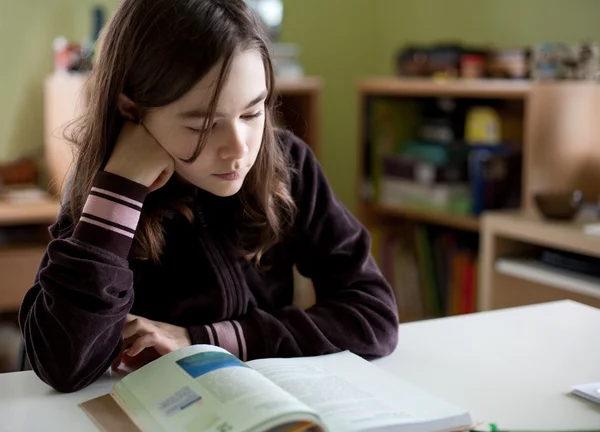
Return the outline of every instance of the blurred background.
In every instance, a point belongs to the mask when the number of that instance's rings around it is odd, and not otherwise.
[[[598,200],[600,193],[600,73],[600,2],[593,0],[371,0],[254,0],[250,2],[272,31],[280,99],[279,125],[292,129],[314,149],[337,195],[368,227],[373,237],[373,253],[396,293],[402,322],[568,298],[600,307]],[[0,5],[0,52],[3,57],[0,84],[0,313],[5,321],[0,327],[0,372],[18,368],[20,339],[15,323],[15,313],[25,291],[29,288],[48,240],[47,228],[58,212],[57,193],[72,156],[60,133],[64,124],[76,117],[85,102],[80,93],[91,66],[88,57],[101,28],[119,3],[115,0],[1,0]]]

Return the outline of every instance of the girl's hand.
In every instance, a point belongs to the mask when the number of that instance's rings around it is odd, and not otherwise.
[[[123,331],[123,351],[112,364],[112,369],[117,369],[121,363],[130,368],[136,369],[164,355],[181,348],[192,345],[188,330],[184,328],[160,322],[154,321],[130,314],[126,318],[126,324]]]
[[[121,131],[112,154],[104,170],[123,177],[149,187],[152,192],[165,185],[173,174],[175,162],[169,154],[155,139],[142,124],[136,124],[127,120]]]

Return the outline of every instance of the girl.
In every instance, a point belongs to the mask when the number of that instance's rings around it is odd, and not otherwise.
[[[193,344],[217,344],[245,360],[264,357],[307,356],[350,350],[369,359],[389,354],[396,346],[398,319],[393,294],[370,255],[368,233],[334,196],[317,161],[306,144],[291,134],[273,129],[274,91],[273,70],[261,24],[242,0],[123,0],[104,33],[102,49],[91,79],[88,109],[71,141],[76,145],[76,159],[59,218],[50,230],[53,235],[32,289],[27,293],[20,311],[20,322],[32,368],[46,382],[63,393],[81,389],[121,362],[136,367],[179,348]],[[317,303],[305,311],[293,305],[293,265],[315,285]]]

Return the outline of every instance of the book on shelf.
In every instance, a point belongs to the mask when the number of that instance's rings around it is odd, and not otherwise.
[[[464,116],[461,110],[457,111],[458,116],[452,119],[452,127],[446,122],[451,119],[444,114],[435,123],[427,114],[429,103],[419,103],[411,99],[396,100],[389,98],[376,98],[368,102],[365,118],[365,139],[363,175],[365,190],[362,198],[368,202],[390,206],[444,212],[459,215],[478,215],[486,210],[518,207],[521,201],[520,192],[520,176],[511,176],[510,172],[521,172],[522,156],[513,143],[500,141],[493,145],[470,142],[463,136]]]
[[[467,430],[472,426],[472,420],[468,412],[436,397],[386,372],[375,365],[349,352],[345,352],[317,357],[255,360],[244,363],[227,351],[217,347],[205,345],[195,345],[170,353],[127,375],[115,384],[110,394],[85,402],[81,406],[103,432],[211,432],[390,431],[411,432]]]
[[[465,234],[457,235],[450,230],[436,229],[420,224],[407,223],[394,228],[370,227],[375,239],[373,246],[373,254],[387,280],[393,287],[398,305],[400,321],[411,321],[435,317],[472,313],[476,311],[477,297],[477,261],[476,240]]]

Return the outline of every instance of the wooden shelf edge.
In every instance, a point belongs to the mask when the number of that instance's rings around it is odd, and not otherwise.
[[[495,269],[498,273],[524,280],[578,294],[600,299],[600,278],[554,267],[535,260],[523,258],[519,259],[499,258],[495,264]]]
[[[385,77],[378,78],[365,78],[358,81],[358,91],[366,95],[396,96],[448,96],[482,98],[522,99],[528,96],[532,88],[532,81],[526,80],[475,79],[477,80],[457,79],[439,80],[415,78]]]
[[[0,258],[5,258],[6,256],[23,255],[27,255],[33,253],[44,254],[47,248],[48,241],[42,243],[40,240],[40,243],[35,243],[31,242],[27,243],[12,243],[0,245]]]
[[[480,228],[480,222],[479,218],[472,216],[465,216],[455,215],[448,213],[424,210],[404,207],[388,206],[377,204],[363,204],[363,210],[368,212],[377,216],[390,217],[397,217],[452,228],[454,228],[466,231],[478,232]]]
[[[50,224],[55,222],[60,212],[60,201],[48,199],[33,203],[12,203],[0,202],[0,226],[28,225],[43,224]]]
[[[323,79],[318,76],[303,76],[298,78],[284,77],[275,77],[276,90],[279,92],[290,93],[303,93],[321,90],[323,86]],[[72,83],[73,81],[77,81],[81,84],[85,83],[89,78],[89,74],[73,73],[55,73],[48,75],[45,79],[48,83],[55,81],[59,82],[63,81],[67,83]]]
[[[276,83],[275,90],[283,96],[287,95],[311,93],[320,91],[323,86],[323,81],[320,77],[310,76],[305,77],[295,78],[276,78],[275,83]]]
[[[591,256],[600,257],[600,237],[584,233],[584,224],[593,223],[597,221],[561,222],[554,222],[521,212],[491,212],[484,215],[482,223],[484,231],[492,233],[495,237],[507,238],[519,242],[558,249]]]

